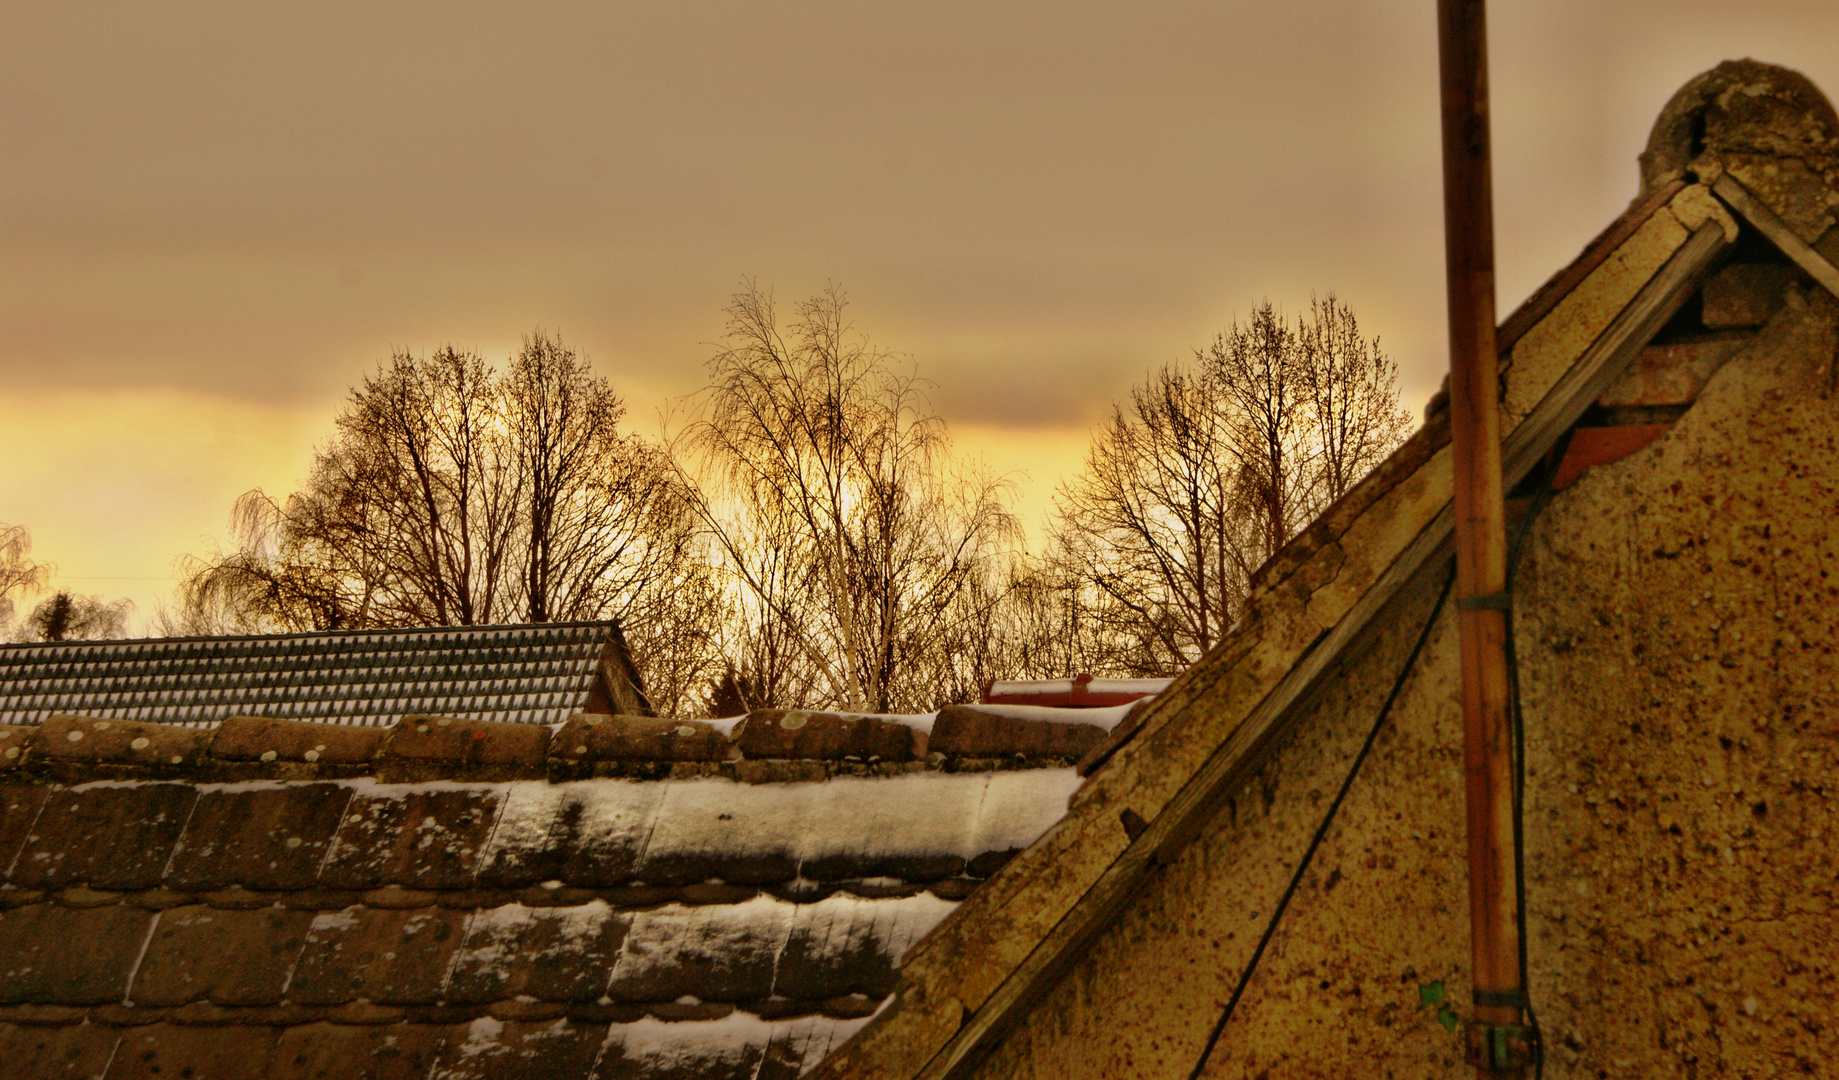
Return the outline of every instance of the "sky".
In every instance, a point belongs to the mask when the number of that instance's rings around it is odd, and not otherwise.
[[[788,304],[837,282],[862,332],[915,361],[960,450],[1015,478],[1031,526],[1084,453],[1094,423],[1151,368],[1184,358],[1264,299],[1293,314],[1333,290],[1400,364],[1405,403],[1419,409],[1446,370],[1433,0],[1355,0],[1096,3],[586,2],[139,3],[68,0],[0,9],[0,522],[25,525],[63,588],[135,600],[141,621],[171,592],[177,558],[224,539],[231,501],[247,489],[292,490],[350,386],[394,350],[458,345],[502,361],[535,326],[559,332],[615,383],[639,432],[656,433],[662,407],[700,387],[729,295],[751,278]],[[1503,316],[1622,210],[1637,191],[1636,158],[1655,115],[1682,82],[1722,59],[1749,56],[1798,68],[1829,91],[1839,86],[1839,4],[1782,0],[1525,0],[1490,5],[1499,306]]]

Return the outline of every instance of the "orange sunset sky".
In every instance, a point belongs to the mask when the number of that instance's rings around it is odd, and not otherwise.
[[[833,279],[848,289],[859,328],[916,359],[961,449],[1019,477],[1024,515],[1038,522],[1062,473],[1077,467],[1092,425],[1145,369],[1184,356],[1264,297],[1294,313],[1314,291],[1336,290],[1401,363],[1407,405],[1420,408],[1445,369],[1433,2],[1425,0],[1084,4],[716,3],[130,3],[7,4],[0,22],[0,521],[26,525],[62,587],[136,600],[138,625],[169,592],[175,557],[223,534],[232,498],[252,486],[283,493],[301,476],[346,389],[394,348],[471,347],[500,362],[534,325],[561,330],[626,396],[631,426],[655,435],[661,405],[698,388],[726,299],[746,274],[795,301]],[[1567,261],[1636,194],[1636,159],[1654,115],[1683,80],[1721,59],[1748,56],[1794,67],[1839,93],[1839,3],[1778,0],[1523,0],[1490,6],[1501,313]]]

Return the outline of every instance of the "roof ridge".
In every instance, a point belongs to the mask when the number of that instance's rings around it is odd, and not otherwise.
[[[432,639],[438,635],[483,636],[493,632],[519,630],[562,630],[612,627],[617,625],[617,619],[546,622],[312,631],[306,632],[238,635],[191,635],[155,637],[0,643],[0,657],[11,652],[60,649],[113,649],[167,645],[237,642],[257,643],[374,637],[410,638],[418,635]]]
[[[214,722],[180,724],[59,714],[41,725],[0,725],[0,781],[10,777],[70,783],[123,779],[223,782],[258,780],[305,781],[370,776],[384,782],[547,780],[555,782],[605,776],[652,780],[705,774],[752,782],[825,779],[842,775],[892,775],[916,772],[977,772],[1072,766],[1106,739],[1113,711],[1034,707],[1012,713],[989,707],[950,706],[921,718],[891,719],[874,715],[761,709],[732,722],[580,712],[556,726],[413,714],[387,726],[238,715]]]

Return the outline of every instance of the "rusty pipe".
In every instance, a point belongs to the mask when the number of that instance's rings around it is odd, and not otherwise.
[[[1471,1051],[1483,1076],[1523,1072],[1489,1048],[1523,1029],[1523,1003],[1513,829],[1513,771],[1506,648],[1506,558],[1495,312],[1485,0],[1438,0],[1447,287],[1451,361],[1450,382],[1457,574],[1456,584],[1462,706],[1474,1020],[1470,1033]]]

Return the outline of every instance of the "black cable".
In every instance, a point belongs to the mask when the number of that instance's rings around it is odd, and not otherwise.
[[[1529,955],[1526,906],[1524,825],[1525,734],[1512,610],[1510,605],[1504,615],[1504,648],[1510,696],[1509,716],[1513,748],[1512,806],[1516,888],[1516,916],[1522,1003],[1526,1015],[1528,1035],[1536,1080],[1543,1077],[1543,1053],[1542,1036],[1530,994]],[[1508,596],[1512,597],[1520,559],[1533,522],[1554,493],[1547,482],[1541,488],[1522,521],[1509,551],[1506,570]]]
[[[1323,840],[1393,706],[1415,666],[1454,583],[1454,564],[1425,623],[1336,795],[1315,832],[1220,1016],[1213,1027],[1188,1080],[1198,1080],[1251,980],[1312,859]]]

